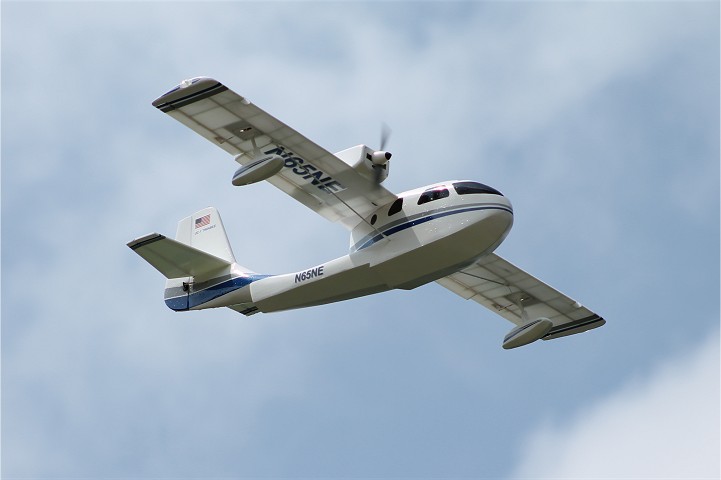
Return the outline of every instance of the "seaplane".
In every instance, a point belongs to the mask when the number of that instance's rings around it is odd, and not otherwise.
[[[185,80],[151,103],[155,108],[179,121],[234,157],[239,165],[230,179],[233,186],[244,186],[265,180],[323,217],[346,228],[351,234],[348,254],[300,271],[276,275],[260,274],[237,263],[217,208],[207,207],[179,221],[174,239],[155,232],[133,240],[126,245],[166,277],[164,301],[175,312],[227,307],[246,316],[321,305],[397,289],[410,290],[434,281],[462,298],[475,301],[514,324],[501,343],[507,349],[584,332],[605,325],[605,319],[494,253],[509,233],[514,219],[513,205],[498,189],[473,180],[448,180],[394,195],[381,184],[389,175],[391,153],[385,150],[386,135],[382,135],[380,151],[360,145],[332,154],[216,80],[205,76]]]

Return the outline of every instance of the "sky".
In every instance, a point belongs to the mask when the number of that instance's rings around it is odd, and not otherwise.
[[[719,456],[719,2],[112,2],[5,2],[1,4],[2,130],[2,352],[2,478],[540,478],[709,479],[720,477]],[[211,75],[333,153],[361,143],[378,147],[382,122],[390,124],[391,175],[384,185],[396,193],[443,180],[473,178],[501,190],[514,204],[515,226],[497,253],[602,315],[608,324],[591,332],[505,351],[500,343],[512,325],[473,302],[464,301],[435,284],[307,309],[246,317],[227,309],[175,314],[162,303],[164,279],[125,245],[132,239],[153,231],[172,235],[179,219],[211,204],[220,210],[238,262],[262,273],[290,273],[346,254],[349,235],[266,183],[234,188],[229,181],[236,167],[229,155],[153,108],[150,102],[186,78]]]

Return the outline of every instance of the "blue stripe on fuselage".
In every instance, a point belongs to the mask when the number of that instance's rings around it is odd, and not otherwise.
[[[187,310],[201,305],[214,299],[232,292],[246,286],[255,281],[271,276],[272,275],[258,275],[254,274],[252,275],[235,277],[204,289],[189,294],[171,298],[165,300],[166,305],[170,308],[177,311],[182,310]]]
[[[463,207],[454,210],[446,211],[435,211],[438,212],[397,225],[386,230],[378,234],[367,240],[362,240],[354,245],[351,250],[353,252],[367,248],[384,238],[404,230],[424,223],[435,219],[457,214],[475,211],[494,209],[506,211],[513,214],[513,210],[508,207],[496,204],[494,205],[487,205],[463,208]]]

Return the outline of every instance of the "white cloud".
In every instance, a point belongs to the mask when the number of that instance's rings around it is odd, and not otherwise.
[[[548,422],[531,433],[524,442],[520,463],[512,478],[551,478],[682,479],[719,479],[720,444],[719,437],[719,334],[714,331],[701,346],[686,355],[670,359],[654,371],[646,379],[633,381],[620,390],[592,405],[581,409],[569,423]]]

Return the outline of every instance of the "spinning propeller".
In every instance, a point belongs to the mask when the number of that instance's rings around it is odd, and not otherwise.
[[[385,150],[386,145],[390,137],[391,131],[390,127],[384,122],[381,127],[381,133],[380,150],[374,152],[370,159],[373,169],[375,183],[379,185],[385,178],[382,174],[388,170],[388,162],[393,154]]]

